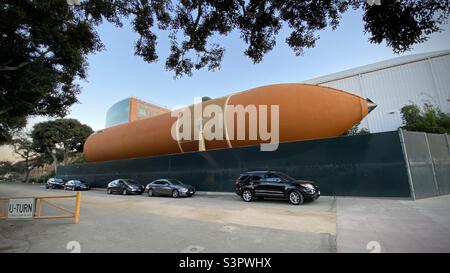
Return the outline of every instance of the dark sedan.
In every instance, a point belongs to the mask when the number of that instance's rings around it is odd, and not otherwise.
[[[147,185],[145,190],[148,192],[148,196],[172,196],[173,198],[177,198],[183,196],[189,197],[195,195],[195,188],[192,186],[183,183],[176,179],[159,179],[152,182]]]
[[[45,185],[46,190],[47,189],[63,189],[65,185],[65,183],[64,179],[56,178],[49,178]]]
[[[118,179],[109,183],[107,187],[107,193],[109,194],[116,193],[120,193],[124,195],[131,194],[142,194],[144,191],[144,186],[131,179]]]
[[[80,180],[71,180],[66,183],[65,182],[64,190],[70,190],[74,191],[83,190],[90,190],[91,188],[90,184]]]

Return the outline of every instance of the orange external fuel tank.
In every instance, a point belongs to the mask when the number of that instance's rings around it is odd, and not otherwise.
[[[231,124],[226,118],[228,109],[238,106],[246,107],[250,105],[261,106],[267,106],[268,129],[272,129],[270,124],[271,118],[270,106],[278,105],[279,121],[278,125],[279,139],[280,143],[292,141],[307,140],[340,136],[362,120],[376,105],[369,100],[360,97],[337,89],[307,84],[276,84],[256,88],[203,102],[201,106],[204,110],[209,105],[214,105],[223,111],[223,139],[202,140],[204,150],[231,148],[267,143],[271,142],[263,139],[258,135],[256,139],[250,140],[249,135],[249,126],[251,122],[249,115],[245,116],[245,139],[238,140],[236,136],[238,124],[237,118]],[[199,150],[199,140],[195,140],[192,133],[192,140],[178,140],[171,135],[172,125],[177,124],[178,116],[170,113],[164,113],[157,116],[135,121],[101,130],[89,136],[84,145],[84,157],[87,162],[93,162],[124,159],[163,155],[191,152]],[[200,122],[192,115],[191,119],[194,127]],[[202,129],[207,121],[203,115],[202,120]],[[194,106],[190,106],[189,109],[194,110]],[[261,119],[257,114],[257,120]],[[234,131],[234,135],[229,134]]]

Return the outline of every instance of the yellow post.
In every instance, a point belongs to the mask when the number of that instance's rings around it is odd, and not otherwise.
[[[36,207],[35,216],[33,217],[38,218],[40,217],[41,207],[41,202],[40,198],[36,198]]]
[[[75,207],[74,218],[74,222],[76,225],[79,221],[80,202],[81,200],[81,193],[79,192],[77,192],[76,196]]]

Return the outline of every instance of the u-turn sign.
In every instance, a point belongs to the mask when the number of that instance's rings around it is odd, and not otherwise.
[[[6,216],[10,219],[14,219],[33,218],[35,207],[35,199],[33,198],[10,198],[8,204],[8,216]]]

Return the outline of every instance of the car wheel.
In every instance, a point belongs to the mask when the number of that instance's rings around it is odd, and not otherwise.
[[[245,202],[251,202],[253,199],[253,194],[251,190],[250,190],[247,189],[243,191],[242,196],[242,197]]]
[[[111,194],[112,193],[111,189],[107,189],[107,194]]]
[[[49,189],[49,187],[46,183],[45,188],[48,189]]]
[[[67,188],[66,187],[63,188],[66,192]]]
[[[179,197],[179,193],[178,190],[174,190],[172,193],[172,197],[174,198],[178,198]]]
[[[73,186],[72,191],[75,191],[77,189],[74,187]]]
[[[123,195],[127,195],[127,193],[128,193],[126,189],[125,188],[122,192]]]
[[[289,202],[294,205],[301,205],[303,203],[304,199],[303,195],[298,191],[296,190],[294,190],[290,192],[288,198],[289,198]]]
[[[153,190],[151,189],[148,190],[148,195],[149,197],[153,196]]]

